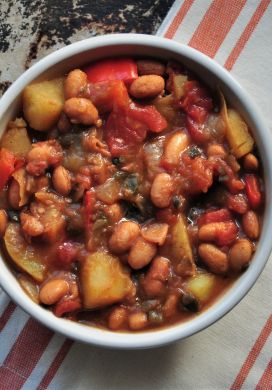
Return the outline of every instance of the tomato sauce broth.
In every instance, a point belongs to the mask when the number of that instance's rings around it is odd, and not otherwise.
[[[23,94],[23,111],[20,117],[10,122],[1,140],[0,159],[0,229],[4,254],[23,289],[33,301],[53,311],[56,316],[115,331],[138,331],[158,329],[191,319],[211,306],[248,267],[254,254],[260,233],[264,201],[262,172],[254,140],[247,125],[239,113],[227,104],[222,94],[211,91],[194,75],[181,64],[171,61],[164,63],[155,59],[120,58],[99,61],[83,69],[75,69],[61,78],[35,83],[27,86]]]

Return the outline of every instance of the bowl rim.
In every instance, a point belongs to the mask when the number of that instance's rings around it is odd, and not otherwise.
[[[177,340],[186,338],[206,328],[227,314],[244,297],[254,284],[265,266],[272,248],[272,241],[268,234],[272,229],[272,208],[266,205],[264,214],[263,229],[255,257],[249,268],[228,291],[209,308],[195,318],[185,322],[154,331],[145,331],[137,333],[120,333],[87,326],[64,319],[55,317],[51,312],[34,303],[26,294],[22,294],[19,285],[13,288],[15,278],[10,271],[1,255],[0,257],[0,265],[3,270],[0,274],[0,285],[12,299],[25,311],[46,326],[72,339],[94,345],[106,347],[126,349],[147,348],[161,346]],[[210,71],[214,76],[218,78],[238,97],[239,101],[249,114],[257,130],[259,145],[262,150],[266,186],[266,200],[272,191],[272,144],[269,130],[251,99],[234,78],[216,62],[200,52],[187,46],[169,39],[149,35],[148,34],[112,34],[85,39],[71,44],[48,55],[36,63],[19,77],[7,90],[0,100],[0,119],[12,103],[20,94],[25,86],[49,68],[74,55],[90,50],[107,46],[134,45],[139,45],[166,50],[189,59]]]

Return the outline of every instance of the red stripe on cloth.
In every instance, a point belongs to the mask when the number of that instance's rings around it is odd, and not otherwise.
[[[231,70],[235,63],[245,46],[264,13],[271,2],[271,0],[261,0],[260,4],[259,5],[253,15],[243,32],[232,51],[226,61],[224,66],[227,70]]]
[[[240,390],[256,360],[268,338],[272,331],[272,315],[270,315],[270,316],[263,328],[260,334],[249,353],[246,359],[235,380],[232,386],[231,385],[231,390]]]
[[[23,385],[33,370],[47,346],[53,335],[53,332],[41,325],[33,319],[29,319],[13,346],[0,369],[0,380],[1,388],[6,389],[19,390]]]
[[[246,0],[214,0],[205,14],[202,20],[191,39],[188,45],[199,50],[205,54],[213,58],[221,45],[232,26],[246,3]]]
[[[165,37],[171,39],[172,39],[179,26],[180,26],[184,18],[193,4],[194,0],[185,0],[179,10],[177,14],[171,23],[168,29],[165,34]]]
[[[47,372],[42,379],[42,380],[37,388],[37,390],[43,390],[47,388],[56,374],[56,373],[70,349],[73,343],[73,341],[68,339],[66,339],[60,349],[54,360],[49,368]]]
[[[16,305],[12,302],[10,302],[7,306],[3,313],[2,314],[0,318],[0,332],[1,332],[7,323],[14,311],[16,307]]]
[[[264,389],[268,390],[272,389],[272,359],[271,359],[266,368],[260,380],[257,385],[255,390],[264,390]]]

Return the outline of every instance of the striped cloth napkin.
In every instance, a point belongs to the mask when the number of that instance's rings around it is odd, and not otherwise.
[[[158,389],[213,389],[217,390],[226,389],[236,390],[241,389],[272,390],[272,306],[271,302],[272,290],[272,263],[270,259],[260,278],[245,299],[230,313],[214,325],[202,332],[181,342],[155,350],[131,351],[120,351],[101,349],[74,342],[52,332],[32,319],[19,308],[0,290],[0,390],[35,389]],[[271,30],[272,26],[272,4],[270,0],[176,0],[158,31],[158,35],[173,39],[198,49],[227,68],[248,92],[259,107],[268,125],[272,131],[271,103],[272,99],[270,72],[272,68]]]

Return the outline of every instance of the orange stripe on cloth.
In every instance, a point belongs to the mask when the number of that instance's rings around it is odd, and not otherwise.
[[[256,360],[267,340],[272,331],[272,315],[270,315],[270,316],[263,328],[259,336],[253,346],[246,359],[235,380],[230,390],[240,390]]]
[[[247,0],[214,0],[205,14],[201,22],[192,37],[188,45],[199,50],[205,54],[213,58],[214,57],[225,38],[244,6]]]
[[[232,51],[226,61],[224,66],[227,70],[231,70],[235,63],[237,59],[241,53],[256,27],[267,8],[271,2],[271,0],[261,0],[260,4],[259,5],[253,15],[243,32]]]
[[[184,18],[193,4],[194,0],[185,0],[179,10],[177,14],[171,23],[166,32],[164,36],[167,38],[172,39],[178,28],[181,24]]]
[[[257,385],[255,390],[262,390],[266,389],[267,390],[272,389],[272,359],[271,359],[264,372],[260,380]]]
[[[62,345],[59,351],[47,372],[42,379],[38,387],[37,386],[37,390],[42,390],[47,388],[53,379],[56,374],[56,373],[63,361],[70,349],[73,343],[73,341],[68,339],[66,339]]]
[[[39,361],[42,355],[53,335],[53,332],[41,325],[33,319],[29,319],[20,334],[2,365],[0,368],[0,388],[5,389],[20,390]]]

